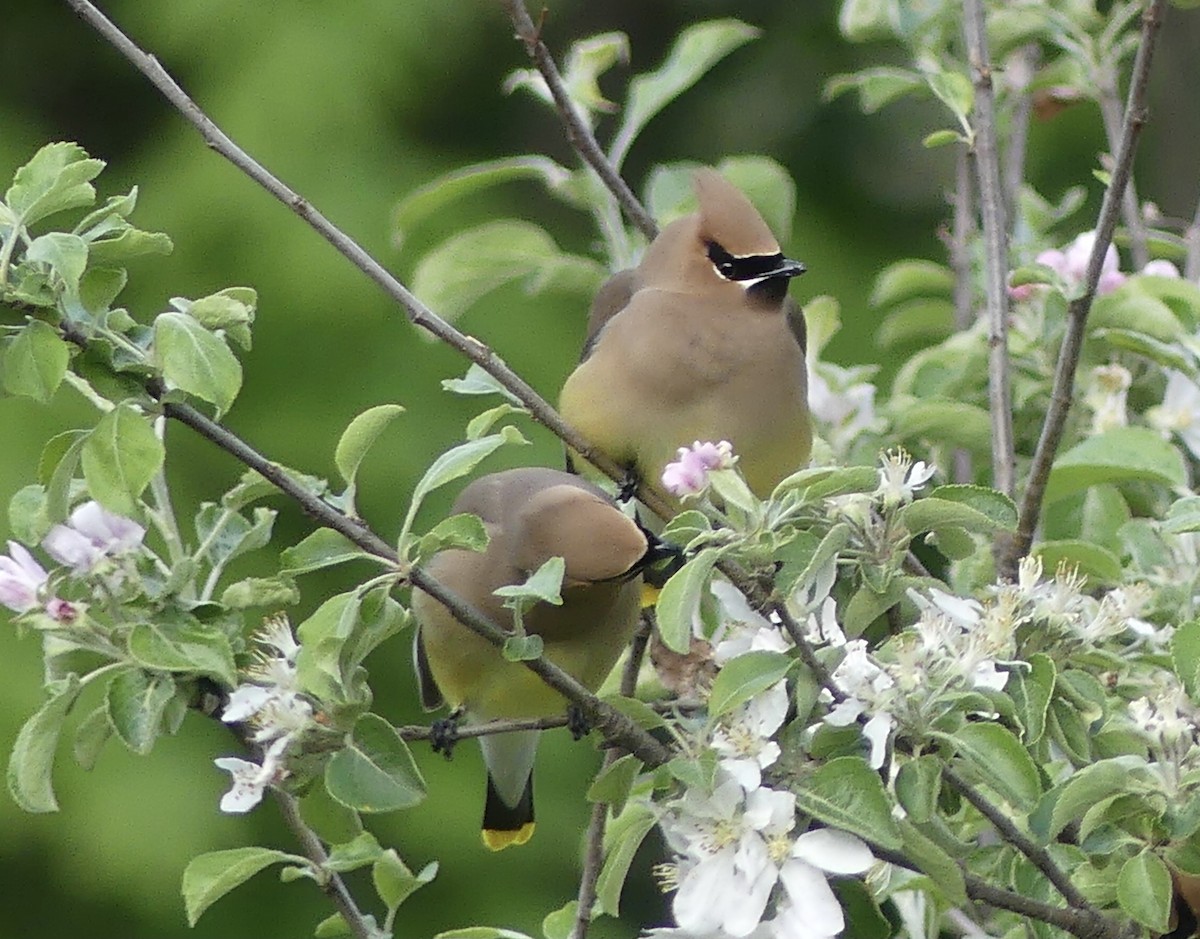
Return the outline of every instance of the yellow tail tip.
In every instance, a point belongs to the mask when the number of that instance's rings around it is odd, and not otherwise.
[[[484,845],[492,851],[499,851],[511,846],[522,845],[528,842],[533,835],[535,823],[531,821],[514,830],[493,830],[485,829],[481,830],[481,838]]]
[[[641,585],[641,604],[642,608],[655,607],[662,589],[644,582]]]

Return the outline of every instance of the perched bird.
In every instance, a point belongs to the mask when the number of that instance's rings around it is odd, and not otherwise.
[[[749,485],[760,496],[769,495],[774,486],[808,459],[811,447],[802,314],[786,298],[789,279],[805,271],[803,265],[783,256],[778,242],[748,198],[712,169],[701,169],[693,179],[700,210],[670,223],[657,235],[638,267],[616,274],[602,286],[591,307],[582,361],[563,385],[559,410],[590,442],[641,477],[655,482],[678,448],[699,440],[730,440]]]
[[[658,556],[657,542],[624,514],[602,490],[579,477],[548,468],[522,468],[486,475],[467,486],[453,506],[453,513],[473,513],[481,519],[491,540],[483,553],[449,548],[432,557],[425,571],[503,629],[513,625],[512,613],[493,592],[501,586],[520,584],[551,557],[563,557],[565,564],[560,606],[539,603],[523,615],[526,632],[542,637],[545,656],[593,691],[606,679],[631,635],[639,617],[639,570]],[[444,606],[425,593],[414,591],[413,608],[419,625],[414,658],[423,704],[429,711],[448,701],[456,716],[464,713],[479,721],[506,718],[538,718],[564,712],[566,701],[523,664],[504,660],[499,649],[458,622]],[[489,777],[481,838],[493,850],[527,842],[533,831],[532,769],[539,731],[519,731],[480,737]]]

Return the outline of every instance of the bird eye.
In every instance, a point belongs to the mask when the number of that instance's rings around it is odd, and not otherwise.
[[[732,275],[734,271],[734,265],[731,260],[719,264],[719,271],[727,277]]]

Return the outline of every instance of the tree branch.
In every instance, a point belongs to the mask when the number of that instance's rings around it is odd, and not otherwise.
[[[206,115],[155,58],[138,47],[89,0],[66,0],[69,6],[138,69],[179,112],[198,129],[206,144],[296,213],[337,250],[375,282],[404,309],[410,321],[459,351],[470,361],[480,366],[520,400],[533,417],[599,470],[617,482],[624,482],[627,470],[587,442],[580,433],[565,422],[556,410],[484,343],[466,335],[430,310],[364,249],[321,214],[310,203],[278,179],[239,146]],[[637,494],[647,508],[667,519],[674,513],[667,499],[655,488],[644,480]]]
[[[552,56],[541,39],[540,26],[534,23],[527,10],[524,0],[499,0],[514,24],[516,38],[523,43],[530,58],[546,82],[567,135],[568,141],[580,156],[597,174],[615,198],[630,221],[651,241],[658,234],[658,227],[654,219],[640,202],[604,154],[587,124],[579,115],[568,93]]]
[[[1023,47],[1011,59],[1007,70],[1014,96],[1008,147],[1004,163],[1004,188],[1010,238],[1017,218],[1021,186],[1024,182],[1027,145],[1033,106],[1033,97],[1028,88],[1040,58],[1040,50],[1037,44],[1032,43]]]
[[[1084,911],[1094,910],[1066,874],[1054,861],[1046,849],[1031,840],[1001,811],[957,773],[950,765],[943,766],[942,775],[946,782],[982,814],[1004,839],[1021,853],[1045,876],[1071,907]]]
[[[1004,205],[1005,197],[1000,176],[993,80],[987,45],[985,15],[982,0],[965,0],[963,20],[968,56],[975,86],[974,121],[974,146],[984,242],[984,275],[985,297],[989,326],[989,406],[992,428],[993,464],[993,486],[1011,497],[1015,491],[1015,446],[1013,433],[1008,346],[1008,300],[1006,287],[1009,265]]]
[[[1105,192],[1096,228],[1096,236],[1083,284],[1083,293],[1069,303],[1066,330],[1059,353],[1050,404],[1031,466],[1029,479],[1021,504],[1017,531],[998,558],[997,571],[1002,579],[1015,580],[1018,561],[1028,553],[1038,524],[1046,488],[1072,402],[1075,376],[1082,347],[1086,323],[1095,294],[1104,256],[1111,242],[1126,185],[1131,177],[1134,154],[1147,117],[1146,92],[1156,41],[1166,7],[1166,0],[1152,0],[1142,16],[1141,38],[1136,56],[1119,146],[1109,185]]]
[[[328,879],[323,888],[346,923],[354,939],[379,939],[383,935],[360,910],[339,874],[326,868],[329,858],[321,841],[302,819],[297,801],[291,794],[272,787],[271,791],[278,805],[284,821],[302,847],[304,855],[327,874]]]
[[[1140,271],[1149,260],[1148,237],[1145,223],[1141,211],[1141,203],[1136,191],[1134,180],[1130,178],[1121,197],[1121,214],[1129,234],[1130,253],[1135,271]],[[1098,85],[1098,103],[1110,151],[1115,154],[1118,150],[1122,136],[1122,115],[1114,67],[1104,64],[1101,69]]]
[[[951,199],[953,210],[952,228],[946,241],[947,252],[954,277],[953,296],[955,329],[965,331],[973,325],[975,318],[972,267],[969,247],[974,231],[974,218],[972,208],[972,151],[965,147],[960,147],[957,155],[955,189]],[[955,483],[969,483],[973,477],[971,453],[964,448],[956,448],[953,455],[953,478]]]

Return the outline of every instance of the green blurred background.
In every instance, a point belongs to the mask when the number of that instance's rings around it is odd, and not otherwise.
[[[160,312],[172,296],[199,297],[235,283],[257,287],[261,301],[253,351],[244,358],[247,381],[228,424],[275,460],[331,477],[333,442],[352,416],[374,403],[400,402],[409,409],[371,455],[360,477],[360,510],[379,532],[394,536],[412,482],[434,454],[458,440],[474,403],[442,393],[438,382],[466,369],[454,352],[423,341],[379,290],[287,211],[211,152],[135,71],[70,13],[64,2],[6,0],[0,24],[0,182],[49,140],[75,140],[110,165],[99,181],[102,196],[141,186],[135,224],[173,236],[174,255],[135,263],[123,301],[141,319]],[[121,1],[105,8],[139,42],[149,48],[232,136],[402,277],[424,249],[469,224],[510,215],[537,221],[572,251],[595,250],[589,221],[524,184],[489,192],[411,233],[400,255],[391,247],[388,216],[398,197],[444,171],[473,162],[529,151],[574,160],[552,115],[527,96],[505,97],[499,89],[505,74],[528,63],[495,2],[174,0],[162,5]],[[735,15],[764,30],[651,123],[629,158],[626,174],[637,189],[656,162],[763,152],[784,164],[799,184],[798,215],[788,252],[809,267],[792,291],[799,300],[827,292],[841,299],[846,326],[830,351],[836,362],[872,361],[874,317],[866,302],[873,273],[903,255],[943,256],[937,235],[953,165],[950,149],[925,152],[918,141],[945,123],[930,103],[902,103],[865,119],[848,98],[823,102],[822,85],[831,74],[897,58],[887,46],[849,46],[837,35],[835,3],[770,0],[752,3],[610,0],[552,5],[545,37],[560,59],[573,39],[614,28],[629,33],[633,61],[601,82],[609,97],[620,101],[629,74],[656,66],[678,29],[697,20]],[[82,773],[64,752],[55,778],[62,811],[31,817],[0,797],[0,936],[249,937],[305,935],[330,909],[311,884],[285,885],[264,873],[217,905],[189,932],[178,891],[182,868],[198,852],[253,843],[292,849],[270,803],[247,817],[223,816],[215,808],[227,779],[210,761],[234,750],[227,732],[193,716],[141,760],[112,743],[92,774]],[[440,858],[441,874],[402,908],[396,935],[422,936],[477,921],[539,933],[541,917],[575,896],[586,781],[599,761],[591,747],[549,734],[539,758],[539,832],[528,846],[493,856],[478,843],[483,778],[476,746],[463,745],[450,764],[416,747],[432,795],[416,810],[377,819],[372,829],[415,868]],[[1173,10],[1153,88],[1154,115],[1139,167],[1141,191],[1169,216],[1190,217],[1196,196],[1197,18]],[[494,292],[468,314],[463,328],[485,339],[545,396],[554,399],[579,347],[585,304],[578,297],[529,298],[516,288]],[[21,400],[0,400],[0,501],[32,479],[43,440],[93,417],[68,390],[46,408]],[[1094,108],[1083,105],[1032,131],[1031,177],[1051,197],[1073,182],[1087,184],[1101,140]],[[183,516],[230,485],[239,467],[182,427],[171,428],[169,470]],[[6,750],[40,698],[36,645],[0,628],[0,746]],[[409,675],[407,639],[401,636],[369,661],[378,711],[397,723],[421,721]],[[662,915],[662,902],[645,874],[654,852],[645,849],[626,893],[625,921],[598,926],[597,936],[627,936]],[[353,570],[334,577],[307,576],[296,621],[353,579]],[[556,441],[534,430],[535,444],[504,459],[555,464],[561,455]],[[278,542],[295,542],[312,528],[293,508],[279,503]],[[450,492],[426,506],[426,524],[446,509]]]

